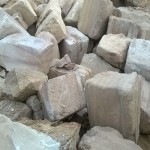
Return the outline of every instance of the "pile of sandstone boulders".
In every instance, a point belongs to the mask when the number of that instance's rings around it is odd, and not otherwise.
[[[56,0],[0,0],[0,138],[0,150],[85,150],[150,150],[150,0]]]

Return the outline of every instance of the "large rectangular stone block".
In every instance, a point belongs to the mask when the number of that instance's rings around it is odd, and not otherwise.
[[[140,91],[141,89],[140,84],[140,80],[139,76],[135,73],[129,74],[122,74],[115,72],[103,72],[105,73],[98,74],[94,77],[88,80],[87,79],[86,88],[86,99],[87,103],[90,122],[91,126],[104,126],[102,127],[108,126],[116,129],[122,133],[124,137],[132,140],[137,141],[138,139],[139,133],[140,111],[140,100],[141,96]]]

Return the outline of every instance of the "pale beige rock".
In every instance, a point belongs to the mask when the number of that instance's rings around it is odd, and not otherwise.
[[[30,3],[31,2],[29,2],[26,0],[18,0],[18,1],[8,8],[7,11],[10,15],[14,15],[12,14],[19,12],[22,16],[24,20],[28,25],[29,26],[33,24],[35,21],[36,23],[37,17],[37,16]]]
[[[0,137],[4,137],[0,140],[0,146],[1,150],[17,150],[18,148],[22,150],[30,150],[28,149],[37,150],[56,150],[60,149],[60,143],[52,139],[51,136],[44,134],[22,124],[17,122],[12,122],[10,119],[3,115],[0,115]]]
[[[109,17],[112,13],[113,9],[113,5],[111,1],[109,0],[101,0],[103,1],[97,0],[85,0],[83,4],[78,25],[78,29],[83,33],[89,37],[96,40],[100,38],[105,34]]]
[[[62,12],[62,16],[66,16],[72,7],[75,1],[76,0],[59,0],[59,4],[61,8]]]
[[[85,102],[85,97],[83,87],[81,81],[81,79],[79,75],[75,73],[70,73],[72,74],[68,74],[51,79],[44,83],[40,89],[39,93],[39,97],[41,101],[43,104],[45,118],[51,120],[51,121],[55,121],[63,119],[76,112],[80,110],[85,107],[86,103]]]
[[[83,4],[84,0],[76,0],[73,6],[72,7],[69,12],[64,19],[64,21],[67,25],[76,27],[79,21],[81,9]]]
[[[43,84],[43,82],[47,81],[47,76],[40,72],[32,70],[27,69],[21,70],[23,69],[15,69],[11,71],[10,71],[6,77],[5,81],[5,85],[6,87],[9,91],[15,101],[19,101],[24,102],[28,99],[27,98],[37,93],[41,84]]]
[[[113,66],[118,68],[120,69],[124,69],[124,67],[126,59],[127,53],[131,39],[127,37],[123,34],[107,34],[109,35],[104,35],[100,41],[98,45],[96,50],[96,54],[101,57],[107,62]]]
[[[57,68],[55,65],[51,67],[50,68],[48,75],[49,80],[50,79],[55,78],[59,76],[65,75],[71,73],[76,72],[81,76],[81,80],[84,87],[85,85],[86,80],[87,80],[92,77],[93,77],[93,71],[92,73],[91,69],[85,67],[80,65],[75,65],[75,68],[73,70],[69,70],[65,68]]]
[[[140,86],[141,84],[139,77],[137,73],[127,74],[122,74],[115,72],[103,72],[105,73],[98,74],[92,78],[88,80],[87,79],[85,91],[86,95],[86,99],[88,108],[88,113],[91,126],[94,126],[99,125],[105,127],[109,126],[117,130],[122,133],[124,137],[128,139],[133,140],[137,142],[139,135],[140,112],[141,88]]]
[[[123,136],[116,130],[112,128],[108,127],[103,128],[105,127],[96,126],[87,132],[82,138],[79,144],[79,150],[112,150],[142,150],[142,148],[141,148],[132,141],[124,139],[123,140]]]
[[[62,41],[59,46],[60,48],[60,56],[62,57],[67,54],[68,54],[70,58],[73,63],[80,64],[83,56],[85,52],[86,54],[87,52],[89,40],[89,38],[82,33],[80,31],[73,27],[69,26],[66,27],[67,33],[67,38]]]
[[[60,149],[65,150],[77,150],[77,146],[79,139],[80,124],[72,122],[70,123],[64,123],[56,125],[50,124],[52,123],[46,120],[35,121],[23,118],[20,122],[28,126],[29,126],[34,129],[43,133],[45,133],[50,136],[55,140],[59,142],[61,144]]]
[[[36,12],[37,16],[40,16],[43,12],[46,6],[46,4],[42,4],[38,6]]]
[[[28,26],[24,20],[23,19],[22,15],[19,13],[15,13],[15,15],[14,13],[12,17],[23,27],[23,28],[27,30]]]
[[[36,35],[37,34],[38,34],[43,31],[45,31],[49,32],[54,35],[54,36],[56,39],[58,43],[64,39],[66,38],[66,28],[64,23],[60,14],[54,11],[52,11],[40,25],[37,29]]]
[[[119,72],[119,71],[118,69],[113,67],[102,59],[103,58],[98,57],[96,54],[92,53],[88,54],[84,54],[83,58],[81,62],[81,65],[86,67],[92,70],[93,74],[94,75],[95,75],[102,72],[111,71]]]
[[[1,0],[0,3],[0,7],[8,3],[9,0]]]
[[[25,104],[20,102],[16,102],[11,100],[2,100],[4,101],[0,101],[0,114],[2,114],[6,116],[12,120],[18,120],[22,117],[26,117],[32,119],[32,112],[30,108]]]
[[[15,34],[8,36],[0,41],[0,45],[1,49],[0,54],[0,65],[4,67],[5,69],[9,71],[14,68],[20,68],[37,70],[47,74],[49,70],[50,61],[51,61],[56,58],[60,58],[58,56],[58,49],[56,49],[56,44],[53,43],[53,38],[51,41],[47,41],[43,39],[36,37],[31,36],[27,36],[23,34]]]
[[[113,16],[110,16],[107,30],[107,34],[118,34],[122,33],[126,36],[130,38],[137,38],[138,33],[138,29],[136,24],[134,22],[127,19],[117,17]]]
[[[9,15],[1,8],[0,9],[0,19],[1,17],[0,26],[0,40],[4,38],[9,35],[16,33],[21,33],[27,35],[29,35],[22,26]]]

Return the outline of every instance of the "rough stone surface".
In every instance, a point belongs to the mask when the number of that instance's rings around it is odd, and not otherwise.
[[[0,114],[2,114],[6,116],[12,120],[17,120],[21,118],[22,117],[27,117],[31,119],[32,119],[32,112],[30,108],[25,104],[20,102],[17,102],[9,100],[2,100],[4,101],[0,101]]]
[[[106,61],[113,66],[118,67],[116,68],[124,69],[124,67],[126,59],[127,53],[131,39],[127,37],[123,34],[107,34],[109,35],[104,35],[100,41],[98,45],[96,50],[96,54],[103,58]]]
[[[142,75],[146,80],[150,81],[150,62],[149,64],[150,60],[150,41],[141,39],[133,39],[130,44],[128,52],[127,59],[125,67],[125,71],[126,73],[137,72],[137,73]]]
[[[132,141],[124,139],[123,138],[121,134],[116,130],[112,128],[106,127],[105,128],[103,127],[96,126],[87,132],[82,138],[79,145],[79,150],[100,150],[98,149],[107,150],[138,150],[142,150],[142,148],[141,148]]]
[[[110,16],[107,30],[107,34],[118,34],[122,33],[126,36],[132,38],[137,38],[138,32],[138,28],[136,24],[134,22],[124,18],[114,17],[116,16]]]
[[[115,72],[106,72],[99,74],[88,80],[87,79],[86,86],[86,90],[85,90],[88,109],[89,118],[91,126],[95,126],[97,125],[104,126],[108,126],[118,130],[118,131],[122,133],[125,138],[133,140],[137,142],[139,134],[140,112],[141,89],[140,85],[141,83],[139,77],[136,73],[128,74],[122,74]]]
[[[20,122],[36,130],[46,134],[50,136],[55,140],[59,142],[61,144],[60,149],[65,150],[77,150],[76,147],[76,146],[78,143],[79,139],[79,135],[80,125],[77,123],[72,122],[70,123],[64,123],[56,125],[50,124],[52,123],[46,120],[35,121],[23,118]]]
[[[90,54],[84,54],[82,61],[81,60],[81,65],[86,67],[92,70],[93,74],[94,75],[95,75],[102,72],[110,71],[114,71],[119,72],[119,70],[113,67],[102,59],[103,58],[98,57],[96,54],[92,53]]]
[[[40,85],[44,82],[47,81],[47,76],[40,72],[27,69],[25,70],[17,69],[13,69],[13,70],[9,72],[5,80],[5,85],[6,87],[9,91],[15,101],[19,101],[23,102],[27,100],[27,98],[35,94],[36,94],[39,89]]]
[[[36,12],[37,16],[40,16],[43,12],[46,6],[46,4],[42,4],[38,6]]]
[[[60,143],[59,143],[54,140],[49,136],[45,134],[41,133],[22,124],[17,122],[13,122],[5,116],[4,115],[0,115],[0,137],[3,137],[0,142],[0,146],[1,150],[17,150],[18,148],[22,150],[27,150],[31,149],[36,150],[57,150],[60,148]]]
[[[141,102],[141,110],[140,125],[140,133],[145,134],[150,134],[150,113],[149,109],[150,103],[150,83],[144,80],[146,79],[142,78],[141,80],[142,90],[141,89],[142,94],[141,97],[142,95]]]
[[[82,33],[75,28],[70,26],[68,26],[66,27],[67,33],[67,38],[63,40],[60,44],[60,54],[62,58],[65,54],[68,54],[70,58],[73,63],[80,64],[81,61],[84,54],[85,53],[87,53],[89,39]]]
[[[16,33],[21,33],[27,35],[29,35],[23,27],[9,15],[1,8],[0,9],[0,19],[1,17],[0,26],[0,40],[4,38],[9,35]]]
[[[66,38],[66,28],[61,16],[61,8],[60,8],[58,0],[51,0],[47,5],[44,10],[39,19],[37,23],[37,28],[38,26],[36,34],[38,34],[43,31],[47,31],[53,34],[56,39],[58,43],[64,39]]]
[[[125,0],[125,4],[130,6],[141,7],[145,7],[147,4],[147,0]]]
[[[0,6],[2,6],[6,4],[8,4],[6,3],[10,0],[1,0],[0,2]]]
[[[36,95],[32,95],[34,96],[29,97],[26,102],[26,103],[30,108],[32,111],[37,112],[41,110],[42,108],[41,104],[37,96]]]
[[[149,150],[150,148],[150,135],[141,135],[139,136],[138,145],[144,150]]]
[[[80,65],[75,65],[75,68],[71,70],[69,70],[65,68],[57,68],[56,66],[50,67],[49,74],[48,72],[48,77],[49,79],[56,78],[56,77],[64,75],[75,72],[79,74],[81,77],[82,85],[85,86],[85,84],[86,80],[87,80],[92,77],[93,77],[93,73],[91,69],[85,67]]]
[[[29,26],[33,24],[37,19],[37,16],[30,3],[28,0],[18,0],[15,4],[11,5],[6,11],[11,15],[13,15],[13,14],[18,12],[23,16],[24,20],[28,25]]]
[[[26,30],[27,30],[28,26],[24,20],[23,19],[22,15],[19,13],[15,13],[15,15],[14,13],[12,17]]]
[[[40,110],[41,111],[33,112],[33,120],[43,120],[44,118],[44,113],[42,109]]]
[[[76,0],[59,0],[59,4],[61,8],[62,12],[62,16],[66,16],[72,7],[75,1]]]
[[[76,0],[76,1],[69,12],[64,19],[64,20],[67,25],[76,27],[78,24],[80,16],[81,9],[83,4],[84,0]]]
[[[0,45],[1,49],[0,54],[0,65],[4,67],[5,69],[9,71],[14,68],[20,68],[37,70],[47,74],[49,69],[49,62],[56,58],[60,58],[56,55],[58,54],[58,50],[54,49],[56,48],[55,45],[51,39],[51,42],[37,37],[22,35],[24,34],[14,34],[9,36],[8,36],[0,41]]]
[[[40,89],[39,93],[39,97],[42,103],[43,103],[44,113],[45,118],[50,120],[51,121],[55,121],[63,119],[76,112],[80,110],[85,107],[85,97],[83,87],[81,81],[81,79],[79,75],[75,73],[70,73],[72,74],[69,74],[48,80],[48,82],[44,83]]]
[[[80,16],[79,22],[78,25],[78,29],[83,33],[89,37],[93,39],[98,39],[102,37],[105,33],[107,26],[109,16],[112,14],[113,9],[113,5],[111,1],[109,0],[101,0],[103,1],[97,0],[88,0],[84,1]]]

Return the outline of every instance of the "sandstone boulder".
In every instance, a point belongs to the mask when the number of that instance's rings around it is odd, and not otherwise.
[[[6,88],[7,88],[15,101],[19,101],[24,102],[28,99],[27,98],[37,93],[41,84],[46,81],[47,81],[47,76],[40,72],[32,70],[27,69],[21,70],[23,69],[13,69],[13,70],[9,72],[5,80],[5,84]]]
[[[105,128],[103,127],[96,126],[87,132],[82,138],[79,145],[79,150],[100,150],[98,149],[105,150],[142,150],[142,148],[141,148],[132,141],[124,139],[123,140],[123,136],[116,130],[112,128],[108,127]]]
[[[124,69],[124,67],[126,59],[127,53],[131,39],[127,37],[123,34],[107,34],[109,35],[104,35],[100,41],[98,45],[96,50],[96,54],[101,57],[107,62],[113,66],[114,66],[120,69]]]
[[[79,22],[78,25],[78,29],[83,33],[89,37],[96,40],[100,38],[105,34],[109,17],[112,13],[113,9],[113,5],[111,1],[109,0],[101,0],[103,1],[97,0],[88,0],[84,1],[80,16]]]
[[[77,123],[72,122],[70,123],[65,123],[53,125],[52,123],[46,120],[35,121],[24,118],[20,120],[20,122],[36,130],[46,134],[52,137],[52,138],[60,143],[60,149],[65,150],[77,150],[76,147],[78,143],[79,139],[79,135],[80,125]]]
[[[116,16],[110,16],[107,30],[107,34],[118,34],[122,33],[126,36],[130,38],[136,38],[138,34],[138,28],[136,24],[134,22],[124,18],[114,17]]]
[[[53,150],[57,150],[60,148],[60,144],[54,140],[49,136],[40,132],[38,132],[35,130],[20,123],[10,121],[6,116],[2,115],[0,115],[0,137],[4,137],[0,140],[0,146],[1,150],[15,150],[19,148],[19,149],[24,150],[30,149],[37,150],[43,150],[41,149],[49,150],[49,149]]]
[[[86,90],[85,90],[88,109],[89,118],[91,126],[94,126],[99,125],[104,127],[107,126],[111,127],[118,130],[118,131],[122,133],[124,137],[128,139],[133,140],[137,142],[139,134],[140,113],[141,87],[140,88],[141,83],[139,77],[136,73],[128,74],[122,74],[115,72],[103,72],[105,73],[98,74],[86,82]]]
[[[76,27],[78,24],[80,16],[81,9],[83,4],[84,0],[76,0],[74,4],[69,12],[64,19],[64,20],[67,25]]]
[[[141,39],[133,39],[130,44],[128,52],[127,59],[125,67],[125,71],[126,73],[137,72],[137,73],[142,75],[146,80],[150,81],[150,62],[149,64],[150,60],[150,41]]]
[[[93,74],[94,75],[95,75],[102,72],[110,71],[114,71],[119,72],[119,70],[113,67],[102,59],[103,58],[98,57],[96,54],[92,53],[88,54],[84,54],[83,58],[81,62],[81,65],[86,67],[92,70]]]
[[[20,102],[16,102],[11,100],[2,100],[4,101],[0,101],[0,114],[2,114],[6,116],[12,120],[18,120],[22,117],[26,117],[32,119],[32,112],[30,108],[25,104]]]
[[[9,15],[1,8],[0,9],[0,19],[1,17],[0,26],[0,40],[4,38],[9,35],[16,33],[21,33],[25,35],[29,35],[22,26]]]
[[[29,26],[33,24],[35,21],[36,23],[37,17],[37,16],[30,3],[28,0],[18,0],[18,1],[9,7],[6,11],[11,15],[13,15],[15,13],[19,12],[22,16],[24,20],[27,24]]]
[[[70,73],[72,74],[68,74],[51,79],[44,83],[40,89],[39,93],[39,97],[41,101],[43,104],[45,118],[50,120],[51,121],[55,121],[63,119],[76,112],[80,110],[86,106],[85,99],[85,97],[83,87],[81,81],[81,79],[79,75],[75,73]]]
[[[47,74],[49,69],[49,62],[53,60],[55,58],[60,58],[56,55],[58,54],[58,50],[54,49],[57,47],[55,47],[56,45],[52,42],[54,41],[47,41],[43,39],[36,37],[31,36],[27,36],[23,34],[14,34],[9,36],[8,36],[0,41],[0,45],[1,49],[0,54],[0,65],[4,67],[5,69],[9,71],[14,68],[18,68],[31,69],[37,70]]]
[[[60,53],[61,57],[62,57],[67,54],[68,54],[70,58],[73,63],[80,64],[83,56],[85,52],[86,53],[87,53],[88,45],[89,40],[87,36],[86,36],[75,28],[70,26],[68,26],[66,27],[67,33],[67,38],[63,40],[60,44]]]

